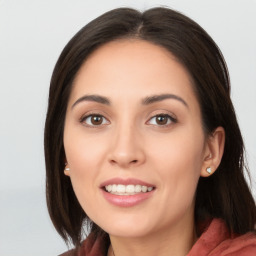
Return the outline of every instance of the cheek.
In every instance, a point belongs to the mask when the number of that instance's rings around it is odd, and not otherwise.
[[[73,189],[76,196],[81,206],[86,213],[90,217],[90,211],[95,208],[95,195],[98,185],[96,181],[97,179],[98,168],[95,165],[95,158],[90,158],[88,153],[87,155],[84,151],[81,157],[78,156],[79,152],[78,150],[76,155],[75,152],[77,151],[72,151],[72,155],[70,155],[70,177]]]
[[[148,145],[154,145],[154,147],[148,147],[150,154],[150,158],[154,159],[159,162],[160,166],[163,165],[167,168],[164,169],[177,170],[182,173],[190,173],[193,169],[195,174],[195,172],[200,172],[203,161],[204,141],[204,137],[203,132],[199,131],[195,129],[188,129],[184,127],[184,129],[178,129],[169,135],[161,137],[157,136],[154,139],[153,135]]]
[[[154,140],[149,143],[156,146],[150,151],[151,159],[155,159],[153,165],[155,165],[154,169],[158,171],[159,177],[165,181],[162,188],[169,200],[173,200],[177,203],[183,203],[181,199],[187,200],[188,203],[193,200],[196,188],[200,175],[203,162],[204,136],[200,129],[180,129],[179,131],[171,133],[169,138],[165,138],[162,140]]]
[[[79,202],[85,211],[87,208],[91,208],[95,204],[94,197],[95,190],[98,188],[97,180],[101,167],[102,161],[103,149],[98,143],[101,141],[96,141],[90,136],[85,136],[83,129],[77,129],[71,128],[67,126],[64,133],[64,145],[66,157],[70,168],[70,177],[74,191]]]
[[[85,127],[79,124],[79,125],[70,124],[68,123],[65,128],[64,133],[64,144],[65,152],[68,164],[69,164],[71,169],[78,175],[83,175],[87,176],[88,172],[90,174],[95,173],[96,175],[102,162],[102,157],[104,154],[105,149],[103,148],[104,143],[101,135],[93,136],[89,133],[85,131]]]

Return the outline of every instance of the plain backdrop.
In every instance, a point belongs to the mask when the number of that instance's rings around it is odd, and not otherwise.
[[[66,250],[66,246],[54,229],[48,216],[45,200],[45,175],[43,145],[43,134],[49,85],[52,70],[61,51],[70,38],[84,25],[101,14],[111,9],[124,6],[133,7],[142,10],[162,5],[171,7],[189,16],[201,25],[213,38],[222,50],[229,68],[232,87],[232,97],[245,142],[253,183],[256,179],[256,31],[256,0],[217,0],[213,1],[201,0],[171,0],[167,1],[153,0],[133,0],[129,1],[107,0],[73,0],[0,0],[0,149],[0,255],[4,256],[57,255]]]

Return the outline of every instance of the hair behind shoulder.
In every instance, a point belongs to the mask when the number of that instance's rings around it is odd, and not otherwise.
[[[230,232],[241,234],[255,230],[256,216],[255,202],[244,177],[245,166],[244,159],[244,145],[230,96],[230,85],[228,71],[223,57],[218,47],[208,34],[195,22],[178,12],[167,8],[153,8],[142,13],[133,9],[125,8],[119,8],[106,13],[94,20],[84,27],[71,39],[62,52],[56,64],[51,80],[47,115],[45,126],[45,133],[46,193],[49,214],[56,229],[65,241],[71,240],[74,245],[78,246],[81,241],[84,220],[91,226],[91,232],[102,232],[98,226],[91,222],[79,204],[73,191],[70,179],[63,174],[65,159],[65,154],[63,144],[63,133],[66,109],[73,81],[82,64],[95,49],[108,42],[119,39],[128,38],[135,38],[151,42],[169,50],[188,71],[192,77],[194,90],[199,102],[202,114],[204,132],[209,135],[219,126],[224,127],[226,134],[226,139],[224,153],[221,163],[215,174],[208,178],[200,178],[197,188],[195,214],[196,221],[200,221],[209,217],[215,217],[222,218],[228,225]]]

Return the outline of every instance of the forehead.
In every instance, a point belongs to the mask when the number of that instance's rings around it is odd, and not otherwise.
[[[124,39],[116,41],[110,42],[102,46],[92,53],[80,68],[74,81],[71,98],[81,97],[82,94],[103,94],[108,97],[119,97],[122,95],[133,97],[164,93],[172,93],[184,97],[188,100],[195,97],[190,76],[187,71],[167,49],[146,41],[134,39]]]

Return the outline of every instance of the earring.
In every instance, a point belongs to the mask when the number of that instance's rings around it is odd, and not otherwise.
[[[69,176],[70,167],[69,169],[69,167],[65,167],[64,172],[65,175],[68,176]],[[65,166],[67,166],[67,163],[65,163]]]
[[[66,161],[65,165],[65,169],[63,170],[67,171],[70,171],[70,168],[66,167],[68,163]]]
[[[206,172],[209,174],[213,173],[212,172],[211,167],[207,167],[209,168],[206,168]]]

